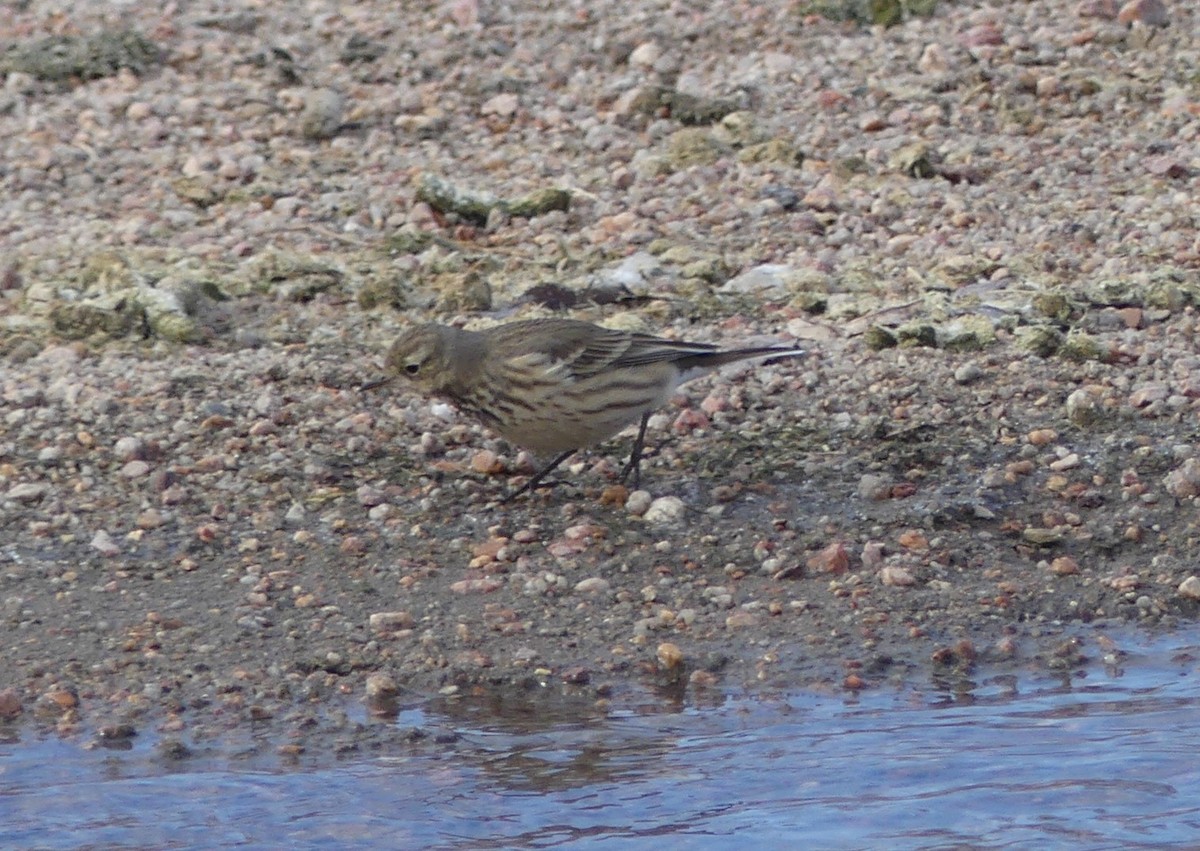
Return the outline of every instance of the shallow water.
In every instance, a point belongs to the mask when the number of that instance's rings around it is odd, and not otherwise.
[[[497,712],[496,703],[407,710],[396,723],[452,728],[461,738],[444,753],[343,763],[321,770],[270,772],[235,769],[228,760],[216,771],[170,770],[141,742],[128,752],[88,751],[57,741],[0,745],[0,846],[50,848],[323,847],[472,849],[576,847],[669,849],[746,847],[865,848],[1200,848],[1200,767],[1195,731],[1200,714],[1200,634],[1123,646],[1129,654],[1122,668],[1098,664],[1072,676],[998,677],[946,690],[874,691],[855,697],[800,694],[728,699],[716,706],[679,705],[671,712],[624,712],[548,724],[527,709]]]

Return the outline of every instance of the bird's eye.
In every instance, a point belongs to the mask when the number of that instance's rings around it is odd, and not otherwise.
[[[410,375],[415,375],[419,372],[420,366],[418,363],[408,363],[404,368],[405,372]]]

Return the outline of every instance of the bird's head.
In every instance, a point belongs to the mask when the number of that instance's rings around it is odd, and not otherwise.
[[[458,333],[457,329],[435,324],[425,324],[408,329],[395,340],[387,353],[385,367],[390,377],[398,377],[410,381],[419,389],[426,392],[436,392],[444,387],[453,377],[450,356],[453,336]]]

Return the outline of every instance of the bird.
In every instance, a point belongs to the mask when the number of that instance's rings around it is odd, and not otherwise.
[[[374,387],[402,377],[421,393],[449,402],[513,444],[551,460],[502,502],[507,502],[539,486],[551,472],[576,451],[604,442],[635,422],[640,424],[628,461],[619,475],[624,484],[632,473],[635,489],[640,483],[640,463],[649,416],[668,401],[678,385],[730,363],[753,359],[768,361],[804,355],[803,349],[775,346],[723,349],[708,343],[678,341],[605,327],[572,318],[542,318],[508,322],[477,331],[434,323],[411,326],[395,339],[385,355],[385,378],[366,386]]]

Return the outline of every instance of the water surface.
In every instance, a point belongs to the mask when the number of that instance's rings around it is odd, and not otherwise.
[[[797,694],[730,698],[708,706],[647,704],[606,715],[545,719],[529,706],[498,708],[495,702],[436,704],[406,711],[396,723],[453,728],[459,740],[439,754],[403,754],[300,771],[258,771],[229,762],[197,771],[190,760],[173,768],[155,755],[152,743],[138,741],[129,752],[85,751],[76,744],[52,740],[0,745],[0,846],[12,848],[334,847],[464,849],[531,848],[711,848],[785,846],[812,848],[1200,848],[1200,766],[1195,732],[1200,713],[1200,637],[1194,634],[1140,644],[1119,667],[1100,664],[1065,675],[997,676],[946,692],[936,686],[844,696]]]

